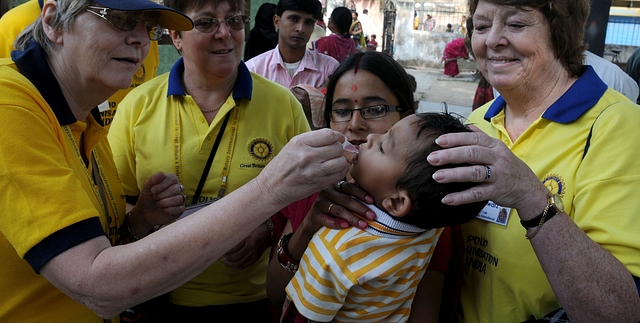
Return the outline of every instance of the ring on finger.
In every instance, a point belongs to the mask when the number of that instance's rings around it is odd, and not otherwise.
[[[341,182],[337,183],[336,188],[338,191],[342,191],[342,185],[347,181],[342,180],[344,181],[339,181]]]
[[[185,189],[183,185],[181,184],[179,184],[181,192],[182,193],[186,192],[185,191]]]
[[[485,166],[486,168],[486,176],[484,180],[485,181],[489,180],[491,178],[492,172],[491,168],[489,166]]]
[[[185,202],[186,204],[187,196],[186,194],[182,194],[183,201],[183,205]]]
[[[331,203],[328,208],[328,213],[331,214],[331,211],[332,207],[336,204],[332,203]]]

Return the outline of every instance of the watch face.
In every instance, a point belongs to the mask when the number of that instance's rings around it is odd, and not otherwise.
[[[562,212],[564,212],[564,205],[562,200],[559,195],[555,194],[554,194],[550,196],[550,200],[549,203],[554,204],[557,209]]]

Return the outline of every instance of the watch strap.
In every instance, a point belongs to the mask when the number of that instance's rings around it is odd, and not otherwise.
[[[550,219],[558,213],[559,213],[557,209],[551,204],[548,204],[544,211],[540,214],[532,219],[526,221],[520,220],[521,225],[526,229],[538,227],[541,223],[542,220],[546,212],[546,216],[544,220],[544,221],[548,221]]]

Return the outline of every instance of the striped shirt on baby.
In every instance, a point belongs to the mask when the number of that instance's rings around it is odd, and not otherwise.
[[[366,205],[376,213],[376,220],[370,221],[367,229],[363,230],[352,228],[341,230],[323,228],[315,234],[303,256],[298,271],[286,288],[287,295],[300,313],[312,321],[332,322],[404,322],[408,319],[412,301],[418,284],[428,266],[436,243],[442,229],[425,230],[412,225],[399,222],[373,205]]]

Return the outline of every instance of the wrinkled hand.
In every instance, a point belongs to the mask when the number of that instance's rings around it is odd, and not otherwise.
[[[140,214],[147,224],[152,225],[163,225],[176,219],[184,212],[185,206],[185,201],[183,196],[184,190],[176,175],[169,173],[158,172],[150,177],[150,179],[145,183],[139,196],[138,201],[135,207],[137,213]]]
[[[243,269],[249,267],[259,260],[266,249],[272,245],[272,241],[269,237],[269,231],[266,225],[261,225],[251,232],[251,234],[233,248],[227,252],[223,258],[220,261],[228,267],[238,269]]]
[[[270,195],[273,200],[282,205],[286,205],[306,197],[320,190],[326,186],[336,183],[346,176],[349,165],[342,153],[343,149],[341,144],[344,140],[344,135],[329,129],[321,129],[297,135],[282,150],[262,171],[256,179],[256,183],[261,189],[261,193]]]
[[[476,127],[470,126],[475,132],[467,133],[451,133],[440,136],[436,141],[439,146],[446,149],[433,152],[428,157],[429,163],[435,166],[467,163],[471,166],[442,169],[435,172],[433,178],[439,183],[462,182],[481,182],[482,184],[461,192],[449,194],[443,198],[443,202],[450,205],[457,205],[479,201],[490,200],[502,206],[515,208],[519,210],[528,208],[535,205],[539,206],[541,197],[545,202],[548,191],[530,168],[525,163],[512,153],[504,143],[487,135]],[[487,172],[485,165],[491,168],[491,176],[486,182]]]
[[[359,201],[351,197],[352,196],[367,203],[373,203],[373,198],[352,182],[345,182],[347,181],[325,187],[319,194],[304,221],[309,223],[303,224],[315,232],[323,226],[335,229],[340,229],[345,228],[351,225],[363,229],[367,227],[367,223],[364,219],[371,220],[375,218],[375,214],[368,208]]]

